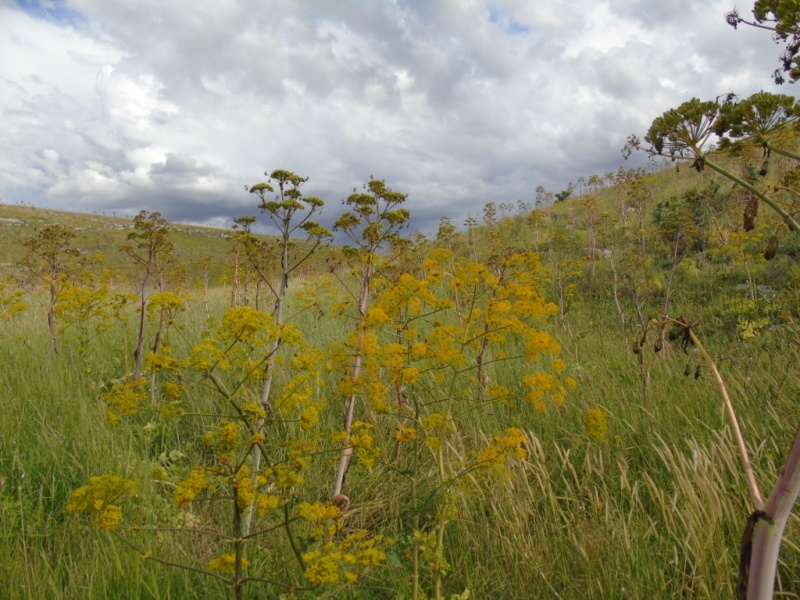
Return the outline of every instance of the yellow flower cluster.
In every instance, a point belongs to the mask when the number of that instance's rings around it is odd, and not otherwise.
[[[523,385],[528,388],[527,399],[534,407],[537,412],[544,412],[546,408],[545,400],[549,399],[554,406],[560,406],[563,404],[566,392],[565,388],[557,382],[556,377],[551,373],[541,372],[525,375],[523,378]],[[570,381],[575,382],[569,379],[564,382],[572,387]]]
[[[388,314],[406,314],[406,319],[419,315],[425,310],[429,310],[438,306],[439,301],[435,294],[430,290],[431,276],[425,279],[419,279],[408,273],[402,273],[391,286],[384,291],[377,300],[377,304]]]
[[[371,328],[391,322],[391,319],[384,309],[379,306],[375,306],[368,309],[362,321],[362,326],[365,328]]]
[[[545,332],[531,330],[526,337],[525,354],[528,359],[535,360],[542,354],[558,355],[561,351],[560,344],[549,334]]]
[[[184,364],[170,355],[170,349],[164,345],[158,354],[152,352],[148,353],[145,363],[145,367],[148,371],[159,372],[175,373],[185,366]]]
[[[244,465],[236,473],[233,478],[233,484],[237,508],[242,514],[249,510],[256,500],[256,491],[254,487],[250,469]],[[266,479],[263,475],[258,475],[255,482],[256,486],[261,486],[266,484]]]
[[[436,321],[434,328],[426,339],[425,345],[429,354],[432,368],[439,369],[447,367],[453,369],[461,369],[466,363],[466,359],[461,341],[463,333],[460,327]]]
[[[422,424],[425,430],[426,435],[425,439],[425,443],[430,449],[434,451],[438,450],[442,443],[442,439],[446,436],[448,432],[454,429],[453,424],[448,420],[447,416],[441,413],[432,413],[422,419]]]
[[[159,292],[154,294],[149,298],[147,306],[147,313],[148,319],[152,324],[155,320],[155,315],[162,312],[166,313],[171,320],[180,311],[185,310],[184,300],[179,296],[171,292]]]
[[[117,383],[102,397],[108,406],[107,413],[107,418],[112,425],[118,424],[121,416],[133,416],[137,414],[140,406],[147,396],[145,388],[146,382],[145,378],[141,377],[128,377]]]
[[[598,442],[602,442],[605,440],[608,430],[607,413],[601,409],[589,409],[584,415],[584,423],[587,434]]]
[[[270,323],[269,315],[260,310],[247,306],[230,308],[225,311],[219,331],[224,339],[241,341],[246,344],[253,344],[257,342],[257,338],[262,335]]]
[[[350,444],[355,450],[355,455],[358,459],[359,464],[370,470],[374,465],[375,461],[380,457],[381,452],[380,448],[375,443],[371,434],[372,424],[360,421],[355,421],[352,425],[350,433]]]
[[[116,530],[120,525],[122,521],[122,510],[120,506],[110,505],[105,505],[98,515],[97,524],[100,529],[105,531]]]
[[[207,432],[204,437],[205,443],[219,456],[225,455],[234,451],[238,448],[240,440],[239,425],[237,422],[231,422],[226,420],[222,420],[219,425]]]
[[[525,439],[524,435],[519,428],[512,427],[507,429],[501,434],[493,437],[489,445],[477,456],[476,461],[478,465],[488,467],[498,472],[504,473],[507,472],[507,462],[509,458],[513,458],[521,460],[527,458],[527,452],[524,447]]]
[[[405,443],[415,439],[417,439],[417,432],[415,428],[410,427],[406,427],[401,424],[397,424],[396,428],[395,437],[396,440],[401,443]]]
[[[8,290],[12,285],[12,281],[8,279],[0,279],[0,321],[9,320],[21,313],[26,309],[26,305],[21,300],[24,294],[22,290],[18,289]]]
[[[389,412],[390,408],[388,401],[388,390],[385,383],[374,378],[366,387],[365,392],[371,408],[378,414],[385,414]]]
[[[207,479],[205,470],[201,467],[196,467],[190,473],[188,478],[177,485],[173,492],[173,497],[176,505],[180,508],[184,508],[193,502],[201,492],[209,488],[210,485]]]
[[[386,560],[386,554],[379,546],[384,540],[383,536],[377,535],[369,538],[367,530],[359,530],[348,535],[338,543],[331,540],[317,549],[312,550],[303,554],[303,559],[307,566],[304,574],[307,580],[315,586],[342,581],[353,582],[357,581],[358,576],[355,570],[361,570],[381,563]]]
[[[114,475],[90,476],[88,485],[83,486],[72,492],[66,506],[66,512],[97,512],[97,525],[102,530],[114,530],[120,526],[122,519],[122,510],[118,503],[127,497],[135,495],[136,482]]]
[[[247,421],[254,423],[264,418],[266,414],[263,408],[257,403],[252,401],[248,401],[239,405],[239,409],[243,414]]]
[[[339,516],[341,511],[338,507],[330,503],[315,502],[313,503],[301,502],[296,509],[297,516],[310,523],[317,523],[324,520],[333,519]]]
[[[207,570],[211,572],[220,572],[230,574],[235,574],[236,562],[236,555],[233,553],[225,553],[211,560],[207,565]],[[246,567],[250,565],[249,561],[243,558],[241,560],[242,567]]]
[[[300,415],[300,421],[301,429],[305,431],[310,431],[319,423],[319,409],[317,405],[313,404],[308,404]]]
[[[159,413],[163,419],[168,420],[179,417],[185,414],[185,411],[180,401],[174,401],[168,403],[161,407]]]
[[[180,397],[183,390],[182,386],[178,383],[169,381],[164,383],[163,388],[162,388],[166,397],[171,401],[177,401]]]
[[[295,466],[286,464],[279,464],[272,469],[273,473],[275,487],[283,493],[290,494],[293,488],[304,485],[305,480],[301,473],[303,471]]]
[[[256,512],[258,516],[262,516],[281,506],[281,500],[279,496],[268,494],[258,493],[255,498]]]
[[[190,362],[190,366],[198,371],[205,372],[210,371],[214,368],[217,367],[224,371],[230,368],[230,364],[225,354],[219,347],[218,343],[212,338],[202,338],[193,348]]]
[[[423,424],[427,430],[432,431],[441,430],[446,427],[448,421],[447,416],[441,413],[433,413],[423,418]]]
[[[56,308],[56,313],[60,322],[65,326],[73,324],[84,330],[91,324],[98,333],[104,331],[112,326],[114,318],[123,319],[126,305],[137,298],[131,294],[115,293],[110,293],[108,282],[99,280],[95,277],[80,277],[83,281],[79,284],[65,278],[61,279],[62,288]],[[2,296],[2,288],[0,288],[0,320],[2,320],[4,300]],[[14,303],[11,307],[13,313]]]

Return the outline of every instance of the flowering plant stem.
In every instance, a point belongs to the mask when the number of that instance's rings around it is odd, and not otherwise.
[[[800,493],[800,424],[797,429],[782,472],[765,504],[759,490],[733,406],[729,397],[723,380],[713,360],[694,332],[689,329],[692,340],[703,356],[717,383],[738,445],[755,510],[750,516],[741,541],[739,580],[737,586],[737,600],[767,600],[773,597],[779,552],[784,531],[793,507]]]

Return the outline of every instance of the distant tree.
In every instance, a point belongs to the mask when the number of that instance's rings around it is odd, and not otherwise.
[[[134,219],[134,231],[127,235],[128,242],[120,249],[141,268],[140,282],[139,286],[140,318],[136,349],[134,353],[134,378],[138,376],[141,369],[148,296],[148,285],[153,277],[157,278],[158,292],[165,292],[165,273],[167,268],[175,263],[174,248],[172,242],[168,239],[171,229],[167,221],[157,212],[142,210]],[[154,345],[154,352],[157,353],[164,324],[163,312],[159,324],[159,330]]]
[[[564,202],[572,196],[574,189],[571,182],[569,183],[566,189],[562,191],[555,194],[555,202]]]
[[[589,177],[588,184],[591,193],[596,193],[601,189],[603,185],[603,179],[598,174],[594,174]]]
[[[517,200],[517,214],[520,216],[524,216],[528,214],[532,209],[531,203],[522,201],[523,200]]]
[[[230,252],[230,258],[232,271],[231,286],[231,293],[230,306],[233,307],[238,304],[238,298],[240,282],[244,281],[245,290],[244,293],[244,302],[246,306],[248,302],[247,295],[247,284],[249,280],[247,269],[243,268],[242,261],[242,257],[245,252],[248,245],[253,243],[251,231],[251,226],[256,220],[256,216],[242,216],[234,219],[232,225],[233,232],[231,237],[233,242],[232,248]]]
[[[541,208],[551,205],[555,199],[555,195],[551,192],[547,191],[542,185],[536,187],[535,204],[536,209]]]
[[[514,207],[513,204],[504,202],[499,204],[499,211],[501,220],[505,219],[506,215],[511,213]]]
[[[57,348],[56,331],[56,307],[58,299],[74,269],[74,259],[79,256],[79,251],[71,246],[72,241],[76,235],[73,230],[61,225],[51,225],[40,230],[36,236],[24,240],[23,244],[28,250],[26,264],[31,274],[45,283],[49,290],[49,302],[47,316],[49,333],[48,362]]]
[[[467,229],[467,241],[473,260],[477,260],[477,253],[475,239],[475,231],[479,222],[472,215],[468,215],[464,222],[464,225]]]

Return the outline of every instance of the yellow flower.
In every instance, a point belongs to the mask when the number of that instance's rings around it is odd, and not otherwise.
[[[129,377],[115,384],[104,396],[104,401],[108,404],[107,417],[112,424],[116,424],[119,420],[119,416],[133,416],[137,414],[141,403],[145,400],[147,396],[145,388],[146,380],[142,377]]]
[[[178,400],[183,389],[180,385],[174,382],[166,382],[163,386],[164,392],[168,399],[173,401]]]
[[[218,454],[225,454],[231,452],[237,448],[240,440],[238,423],[222,420],[219,426],[206,433],[204,437],[206,444],[212,448]]]
[[[166,420],[182,416],[185,412],[180,401],[175,401],[167,404],[162,407],[159,412],[162,417]]]
[[[225,553],[216,558],[212,559],[207,565],[208,571],[217,572],[222,572],[234,575],[236,567],[236,555],[233,553]],[[241,558],[241,563],[244,568],[250,565],[249,561]]]
[[[503,433],[496,436],[491,440],[490,445],[481,452],[477,457],[477,465],[490,467],[501,473],[507,472],[507,458],[509,457],[521,460],[527,457],[527,452],[524,447],[525,439],[524,435],[519,428],[512,427],[505,430]]]
[[[434,413],[424,418],[423,419],[423,424],[427,429],[431,430],[435,430],[443,428],[448,418],[444,414],[438,413]]]
[[[403,426],[402,424],[398,424],[396,427],[395,439],[400,443],[404,443],[412,440],[417,439],[417,432],[415,428],[407,427]]]
[[[313,585],[321,585],[327,583],[334,583],[339,581],[339,571],[338,566],[333,557],[328,556],[324,556],[311,564],[306,570],[304,574],[306,579]],[[304,559],[309,563],[308,555],[304,555]]]
[[[134,495],[136,486],[134,481],[124,479],[118,476],[110,475],[89,477],[89,484],[72,492],[66,507],[66,512],[76,512],[83,511],[93,508],[97,505],[98,500],[102,502],[99,506],[112,502],[127,495]]]
[[[97,522],[98,526],[101,530],[108,531],[117,529],[120,525],[122,520],[122,512],[121,507],[113,505],[106,505],[104,509],[99,513]]]
[[[314,523],[337,517],[340,513],[340,508],[330,503],[316,502],[312,504],[303,502],[298,505],[296,510],[299,517],[309,522]]]
[[[188,478],[177,485],[173,492],[174,501],[178,507],[183,508],[187,506],[196,499],[199,493],[210,487],[206,477],[205,470],[201,467],[196,467],[190,473]]]
[[[420,372],[418,368],[414,367],[407,367],[402,370],[402,380],[404,384],[409,385],[415,383],[419,376]]]
[[[252,401],[241,403],[239,408],[247,419],[248,421],[253,422],[263,419],[266,415],[264,409],[260,405]]]
[[[315,427],[319,421],[319,408],[315,405],[308,405],[300,415],[301,428],[305,431],[309,431]]]
[[[112,475],[90,476],[88,485],[83,486],[72,492],[66,506],[66,512],[98,512],[97,525],[101,530],[114,530],[120,526],[122,519],[122,510],[118,503],[127,496],[135,495],[136,482]]]
[[[242,307],[230,308],[225,312],[220,329],[228,339],[234,339],[239,340],[245,343],[253,343],[259,333],[262,333],[269,323],[269,318],[267,314],[262,311],[246,306]]]
[[[607,413],[601,409],[589,409],[584,416],[584,422],[587,434],[599,442],[604,442],[608,430]]]
[[[280,506],[280,498],[277,496],[266,494],[257,494],[255,501],[257,514],[260,516],[264,515]]]

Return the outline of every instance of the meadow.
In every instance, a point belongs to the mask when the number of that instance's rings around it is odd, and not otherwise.
[[[747,196],[715,173],[655,168],[590,178],[562,202],[495,206],[492,202],[459,233],[445,218],[436,237],[398,236],[404,198],[381,183],[353,200],[337,227],[353,233],[354,248],[315,247],[327,234],[315,224],[302,229],[309,242],[287,235],[313,208],[285,176],[274,200],[263,189],[262,210],[288,223],[284,239],[253,236],[247,232],[193,232],[164,223],[169,260],[152,259],[152,279],[120,248],[137,230],[133,222],[0,205],[8,243],[15,248],[0,295],[0,361],[4,407],[0,417],[0,576],[8,598],[517,598],[711,598],[735,596],[742,534],[753,508],[736,442],[714,378],[695,344],[684,342],[688,324],[709,351],[731,395],[757,480],[767,494],[780,474],[799,419],[797,244],[786,235],[770,261],[763,256],[782,221],[763,211],[749,232],[740,225]],[[78,236],[68,239],[80,257],[95,256],[94,268],[71,272],[65,256],[55,313],[57,348],[49,352],[48,295],[41,284],[44,267],[23,245],[52,223],[81,232],[88,222],[123,232],[96,249]],[[783,537],[775,597],[800,596],[800,519],[795,508]],[[724,160],[730,169],[747,170],[748,156]],[[135,358],[140,322],[145,343],[140,365]],[[218,244],[204,261],[192,248],[209,248],[209,238]],[[778,164],[769,177],[780,178],[789,166]]]

